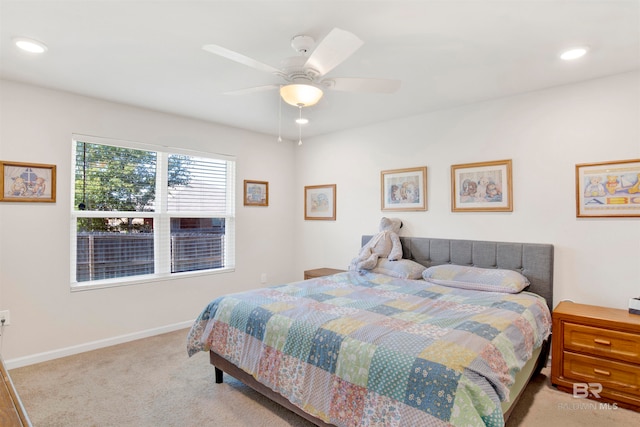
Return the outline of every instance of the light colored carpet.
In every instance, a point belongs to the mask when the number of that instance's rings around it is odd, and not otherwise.
[[[311,427],[310,423],[267,399],[225,374],[224,384],[214,384],[214,369],[208,362],[208,354],[200,353],[191,358],[186,355],[186,330],[178,331],[12,370],[10,374],[34,427],[85,427],[92,426],[147,427],[234,426]],[[521,426],[630,426],[640,424],[640,414],[623,409],[609,410],[601,409],[597,403],[574,398],[569,394],[555,390],[549,383],[547,367],[527,388],[507,424],[508,427]]]

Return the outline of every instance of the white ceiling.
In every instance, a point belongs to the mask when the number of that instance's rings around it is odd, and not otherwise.
[[[640,69],[640,1],[489,0],[409,1],[106,1],[60,1],[0,0],[0,77],[210,121],[277,136],[279,131],[279,98],[276,90],[237,96],[223,94],[227,91],[281,82],[277,77],[202,51],[203,44],[218,44],[278,68],[284,58],[296,55],[289,43],[293,35],[306,34],[319,40],[334,27],[350,31],[365,42],[354,55],[330,72],[326,77],[366,77],[402,80],[401,89],[393,94],[362,94],[328,91],[318,105],[302,110],[311,123],[302,126],[302,139],[352,127]],[[282,103],[282,137],[298,140],[297,108]],[[49,47],[44,55],[36,56],[19,51],[11,41],[20,36],[40,40]],[[590,55],[569,64],[556,56],[561,50],[576,45],[589,45]]]

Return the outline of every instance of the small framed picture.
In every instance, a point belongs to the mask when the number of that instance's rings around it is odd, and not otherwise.
[[[640,159],[584,164],[576,164],[576,217],[640,217]]]
[[[513,212],[512,189],[512,160],[507,160],[451,165],[451,180],[452,186],[451,190],[452,212],[483,212],[487,211],[498,212]]]
[[[260,181],[244,180],[244,206],[268,206],[269,199],[268,188],[268,182],[264,181]]]
[[[0,171],[2,179],[0,181],[0,201],[5,202],[56,202],[56,165],[0,161]]]
[[[304,186],[305,220],[336,220],[336,184],[325,185]]]
[[[427,167],[417,167],[411,168],[381,171],[381,209],[384,211],[422,211],[427,210]]]

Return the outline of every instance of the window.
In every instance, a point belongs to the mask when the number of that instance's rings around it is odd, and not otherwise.
[[[229,156],[187,152],[183,150],[164,148],[76,135],[73,141],[74,151],[72,225],[72,286],[121,284],[121,283],[203,271],[226,271],[234,268],[235,192],[235,160]]]

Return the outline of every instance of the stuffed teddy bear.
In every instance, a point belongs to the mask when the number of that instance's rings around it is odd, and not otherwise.
[[[383,217],[380,222],[379,227],[379,232],[370,239],[361,249],[358,256],[352,260],[348,270],[371,270],[375,268],[379,258],[386,258],[392,261],[398,260],[402,258],[402,247],[398,233],[403,224],[399,218],[389,218]]]

